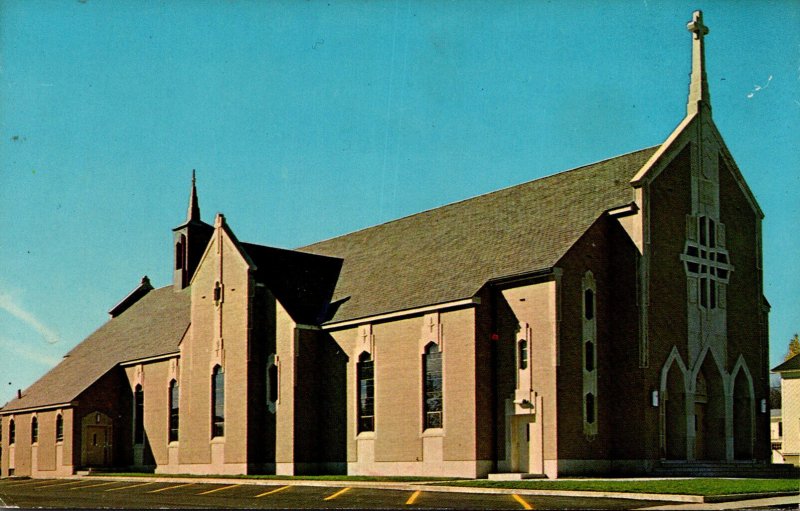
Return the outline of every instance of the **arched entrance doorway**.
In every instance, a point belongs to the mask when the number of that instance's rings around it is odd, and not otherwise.
[[[111,418],[100,412],[93,412],[86,415],[82,420],[82,435],[81,462],[84,467],[98,467],[111,466],[113,461],[112,452],[112,440],[113,426]]]
[[[734,458],[738,460],[749,460],[753,458],[753,420],[754,406],[752,394],[752,387],[744,370],[739,370],[735,378],[733,388],[734,454]]]
[[[686,459],[686,396],[683,372],[677,363],[673,363],[668,371],[664,391],[664,412],[665,448],[664,455],[666,459]]]
[[[694,426],[695,430],[695,460],[724,460],[726,456],[725,427],[725,408],[724,385],[719,371],[710,352],[708,352],[695,378]]]

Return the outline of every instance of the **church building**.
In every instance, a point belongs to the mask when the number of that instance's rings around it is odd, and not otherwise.
[[[713,121],[704,58],[705,27],[699,10],[690,23],[692,66],[686,115],[666,140],[657,145],[292,250],[240,241],[221,213],[210,224],[202,221],[194,177],[186,220],[174,229],[173,284],[155,289],[147,278],[110,310],[110,320],[69,352],[57,366],[0,409],[0,476],[52,477],[108,467],[181,474],[322,473],[470,477],[508,473],[552,477],[581,474],[646,473],[699,462],[765,465],[771,460],[768,400],[768,304],[763,295],[761,240],[762,212]]]

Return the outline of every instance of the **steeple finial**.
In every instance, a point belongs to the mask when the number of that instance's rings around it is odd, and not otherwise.
[[[200,221],[200,213],[198,197],[197,197],[195,169],[193,169],[192,174],[192,184],[191,189],[190,200],[187,215],[187,222],[194,221]]]
[[[693,19],[687,25],[687,29],[693,34],[692,55],[692,67],[690,87],[687,108],[687,114],[696,113],[699,109],[700,103],[704,104],[710,109],[711,106],[705,67],[704,38],[709,32],[708,28],[703,22],[702,10],[693,12]]]

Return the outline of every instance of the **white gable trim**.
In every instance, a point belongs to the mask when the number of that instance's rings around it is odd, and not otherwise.
[[[666,140],[631,180],[630,183],[635,187],[641,187],[645,178],[653,179],[657,174],[650,176],[651,172],[662,157],[675,143],[678,138],[682,135],[688,126],[698,115],[697,112],[686,116],[683,120],[673,131]]]

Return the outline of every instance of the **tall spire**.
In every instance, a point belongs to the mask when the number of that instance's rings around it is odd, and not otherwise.
[[[188,210],[187,215],[187,222],[196,221],[200,222],[200,213],[199,204],[196,187],[196,182],[195,169],[193,169],[192,174],[192,183],[191,192]]]
[[[693,34],[692,49],[692,68],[689,95],[687,105],[687,114],[697,113],[702,103],[709,108],[711,108],[705,64],[704,43],[704,38],[709,32],[709,28],[703,24],[702,10],[693,12],[693,19],[687,25],[687,29]]]

